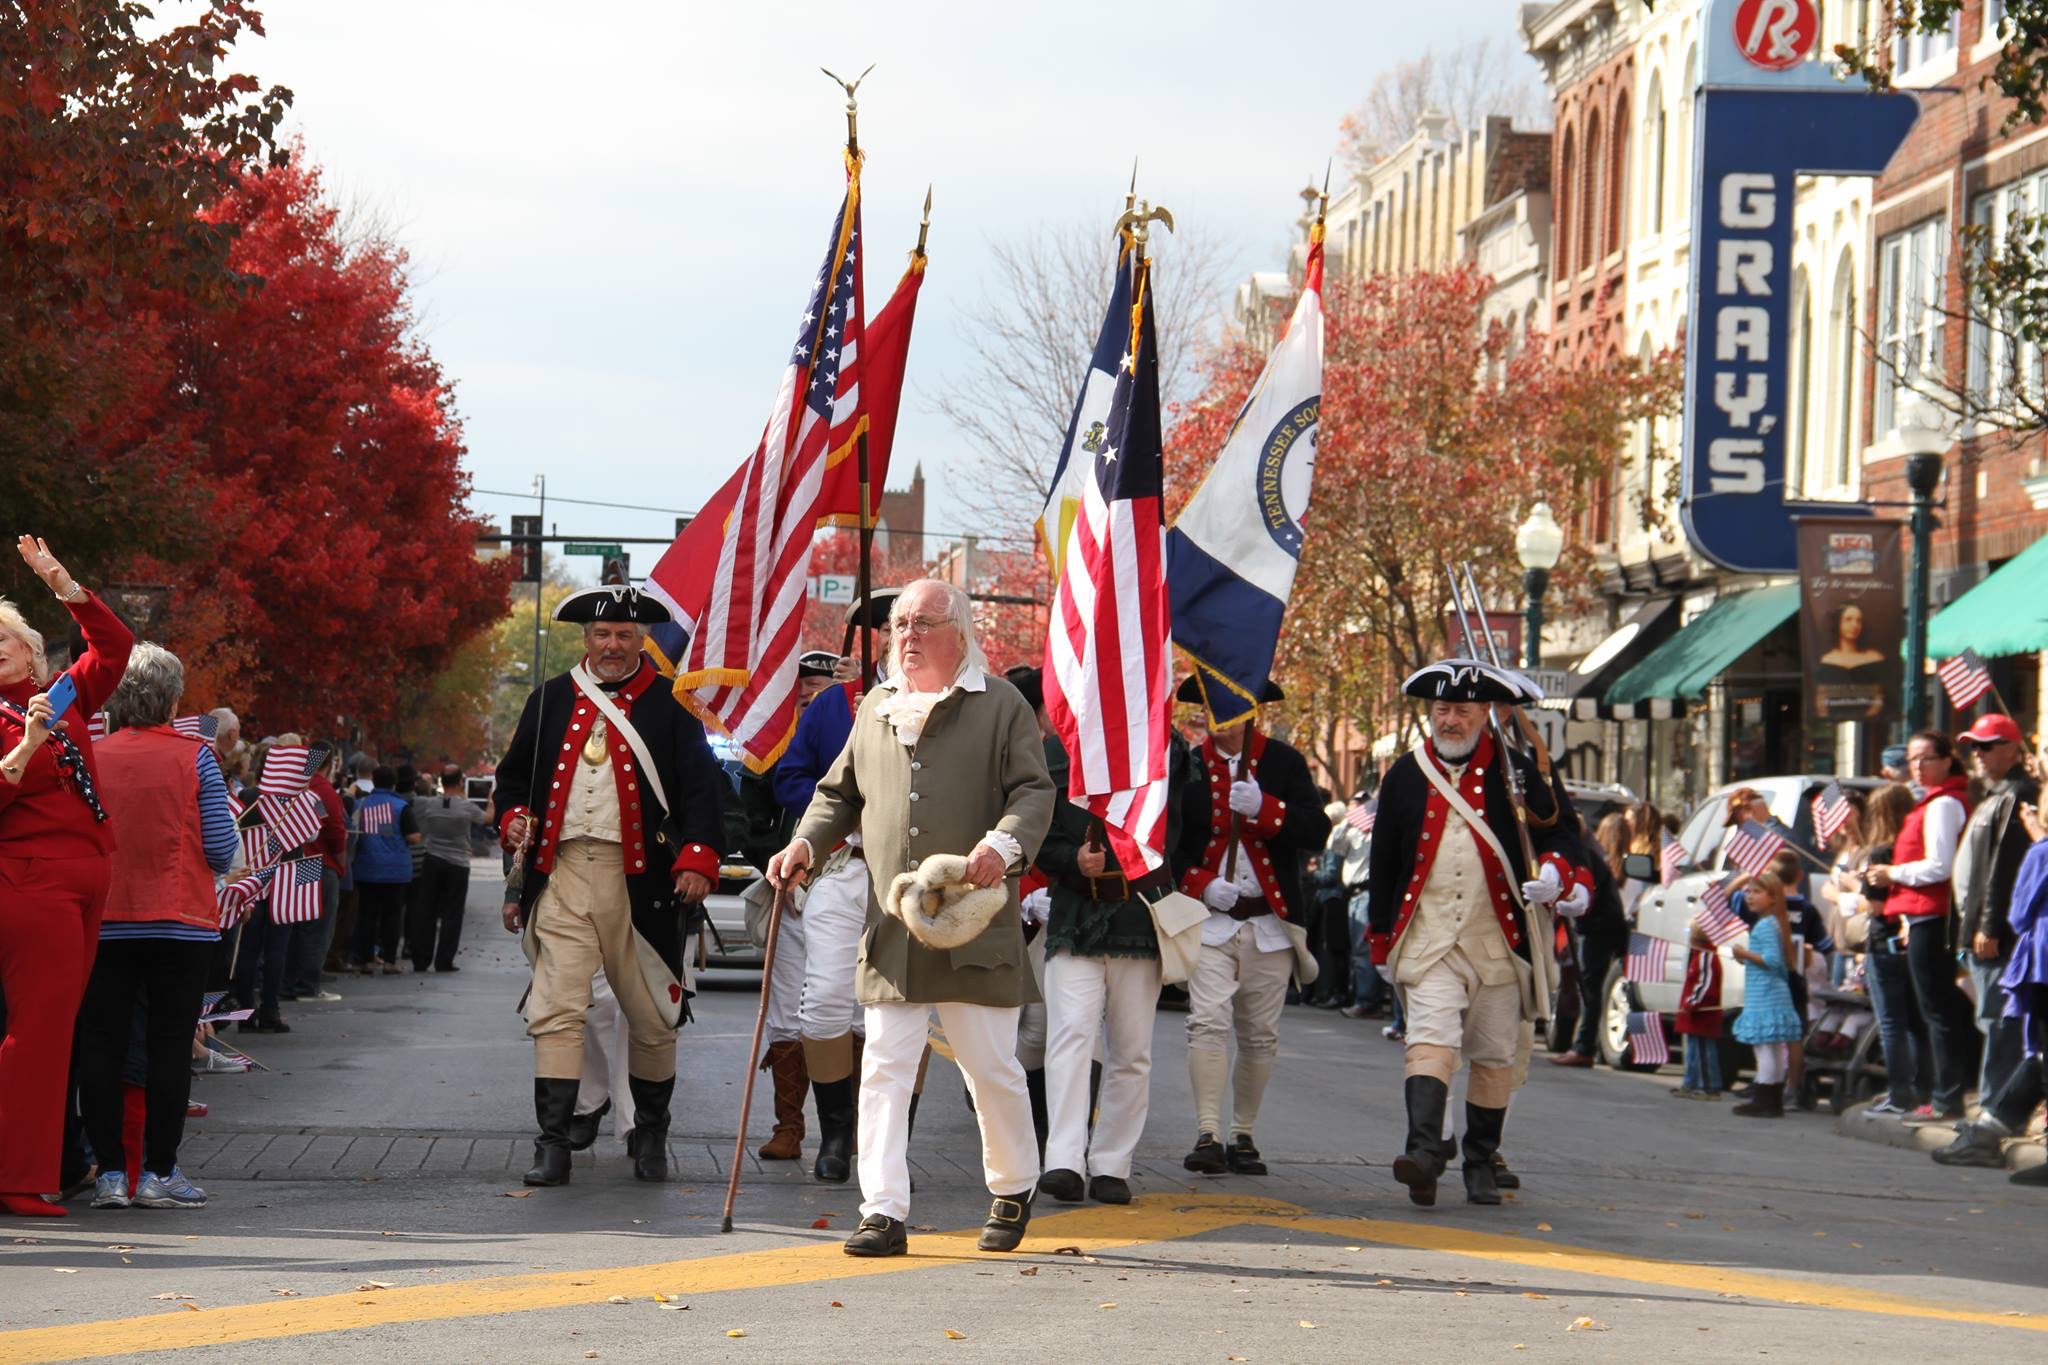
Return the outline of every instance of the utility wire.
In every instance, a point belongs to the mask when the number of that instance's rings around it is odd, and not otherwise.
[[[1021,537],[950,531],[910,530],[888,527],[885,531],[892,536],[915,536],[924,538],[961,539],[972,537],[980,544],[1005,545],[1036,544],[1035,537],[1025,536]],[[549,501],[584,506],[695,517],[700,509],[683,509],[581,499],[550,495]],[[473,488],[470,492],[482,496],[533,499],[538,495],[529,493]]]

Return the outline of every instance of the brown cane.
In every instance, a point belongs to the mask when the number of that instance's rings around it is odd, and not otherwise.
[[[777,891],[771,914],[764,949],[761,996],[747,1060],[738,1129],[723,1210],[722,1233],[733,1231],[733,1210],[738,1190],[745,1149],[752,1094],[758,1069],[754,1063],[760,1054],[771,987],[780,921],[787,907],[788,891]]]

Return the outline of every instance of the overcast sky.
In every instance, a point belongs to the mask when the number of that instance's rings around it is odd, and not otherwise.
[[[869,313],[881,307],[913,242],[925,184],[935,185],[929,273],[920,304],[892,484],[921,460],[935,499],[927,519],[935,531],[975,529],[953,470],[966,455],[933,403],[964,361],[963,315],[983,293],[988,242],[1025,235],[1036,223],[1113,222],[1134,154],[1141,159],[1141,192],[1232,245],[1237,272],[1277,267],[1301,204],[1296,194],[1334,149],[1338,121],[1385,66],[1472,38],[1514,36],[1513,0],[1441,0],[1434,4],[1023,4],[538,4],[515,0],[269,0],[265,37],[235,51],[235,65],[296,92],[290,123],[336,194],[379,213],[413,254],[424,335],[457,389],[480,511],[499,520],[533,506],[480,490],[525,491],[544,472],[551,494],[690,511],[746,456],[759,435],[842,188],[843,98],[817,70],[875,70],[860,94]],[[669,534],[673,516],[555,505],[548,517],[564,534]],[[651,545],[634,552],[636,574],[658,553]],[[1161,271],[1173,268],[1170,241],[1155,250]]]

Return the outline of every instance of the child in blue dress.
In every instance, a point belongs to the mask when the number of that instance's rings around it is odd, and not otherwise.
[[[1745,965],[1743,1010],[1734,1027],[1734,1037],[1752,1047],[1757,1061],[1754,1099],[1731,1110],[1743,1117],[1782,1118],[1789,1044],[1803,1039],[1804,1025],[1795,1009],[1790,988],[1788,962],[1791,934],[1786,907],[1787,886],[1774,873],[1766,872],[1749,879],[1742,888],[1746,907],[1756,915],[1747,946],[1734,949],[1734,956]]]

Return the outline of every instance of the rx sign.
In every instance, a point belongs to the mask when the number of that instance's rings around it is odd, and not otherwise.
[[[1874,176],[1882,172],[1917,118],[1918,104],[1910,94],[1872,94],[1836,81],[1827,63],[1806,60],[1816,41],[1818,21],[1813,0],[1707,0],[1696,99],[1691,273],[1686,348],[1684,525],[1701,554],[1733,572],[1797,572],[1794,519],[1800,515],[1870,512],[1854,504],[1793,502],[1786,499],[1789,311],[1795,177],[1801,174]]]

